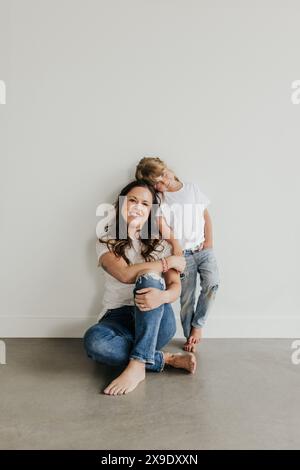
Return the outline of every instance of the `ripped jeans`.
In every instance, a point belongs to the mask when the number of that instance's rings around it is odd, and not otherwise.
[[[181,310],[180,314],[184,335],[188,339],[192,327],[201,328],[205,325],[206,320],[216,294],[219,284],[219,275],[216,258],[212,248],[207,248],[197,252],[189,252],[185,253],[186,265],[185,271],[180,275],[182,288],[180,300],[181,306]],[[196,290],[198,274],[200,278],[200,294],[195,308],[195,290]]]
[[[146,364],[146,369],[157,372],[161,372],[164,368],[164,358],[161,350],[172,338],[175,334],[176,330],[176,323],[173,310],[171,304],[163,304],[158,307],[149,311],[142,311],[136,306],[125,305],[119,308],[111,309],[106,312],[99,322],[88,329],[84,336],[84,346],[88,356],[95,361],[112,366],[127,366],[130,359],[138,359]],[[153,287],[161,290],[165,289],[165,280],[156,273],[146,273],[141,275],[137,278],[133,292],[135,294],[136,290],[148,287]]]

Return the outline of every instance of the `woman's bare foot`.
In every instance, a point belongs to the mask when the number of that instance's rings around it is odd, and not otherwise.
[[[202,337],[202,328],[198,328],[192,327],[190,335],[183,347],[184,350],[190,352],[196,352],[197,348],[197,346],[200,342]]]
[[[194,374],[196,369],[197,364],[195,355],[192,353],[176,353],[172,354],[167,352],[164,352],[164,358],[165,364],[167,364],[173,367],[178,368],[182,368]]]
[[[121,395],[126,394],[132,391],[136,388],[139,383],[145,379],[145,365],[143,362],[133,359],[129,361],[129,363],[125,370],[104,389],[104,393],[108,395]]]

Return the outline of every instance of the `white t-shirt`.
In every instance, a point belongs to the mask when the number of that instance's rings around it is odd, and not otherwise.
[[[204,216],[204,210],[206,209],[210,202],[206,195],[201,192],[199,186],[195,183],[183,183],[183,187],[177,191],[173,192],[164,192],[160,210],[169,226],[173,229],[175,236],[180,243],[183,250],[188,249],[193,249],[204,241],[204,227],[205,223]]]
[[[98,321],[108,309],[118,308],[125,305],[134,305],[134,300],[133,291],[135,284],[122,283],[105,271],[103,269],[104,275],[104,288],[103,307],[98,317]],[[141,242],[137,240],[133,240],[133,247],[126,247],[125,252],[126,255],[131,264],[143,263],[145,261],[141,253]],[[172,255],[172,248],[166,240],[161,240],[161,246],[157,246],[159,251],[152,252],[153,257],[156,259],[160,259]],[[106,244],[102,243],[97,240],[96,245],[96,249],[98,260],[105,253],[110,252]],[[109,236],[106,234],[101,237],[102,239]]]

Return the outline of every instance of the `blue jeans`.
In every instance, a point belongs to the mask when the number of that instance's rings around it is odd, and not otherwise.
[[[186,265],[185,271],[180,275],[182,288],[180,300],[181,306],[181,310],[180,314],[184,335],[188,339],[192,327],[201,328],[205,325],[209,310],[215,297],[219,284],[219,274],[216,259],[212,248],[207,248],[197,252],[189,252],[185,253]],[[195,293],[197,282],[197,277],[199,273],[201,290],[195,309]]]
[[[84,346],[88,356],[98,362],[112,366],[127,366],[130,359],[138,359],[146,364],[146,369],[157,372],[163,371],[164,365],[164,360],[163,353],[159,350],[163,347],[170,341],[175,334],[176,330],[176,323],[173,310],[171,304],[163,304],[158,307],[149,311],[142,311],[136,306],[131,306],[125,305],[119,308],[108,310],[100,320],[99,322],[88,329],[84,336]],[[166,289],[164,279],[155,273],[147,273],[139,276],[134,287],[133,294],[139,289],[153,287],[162,290]]]

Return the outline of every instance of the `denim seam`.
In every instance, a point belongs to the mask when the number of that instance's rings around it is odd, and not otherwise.
[[[160,369],[159,372],[162,372],[164,370],[165,364],[164,356],[163,352],[159,351],[160,355],[161,353],[161,358],[162,364]]]

